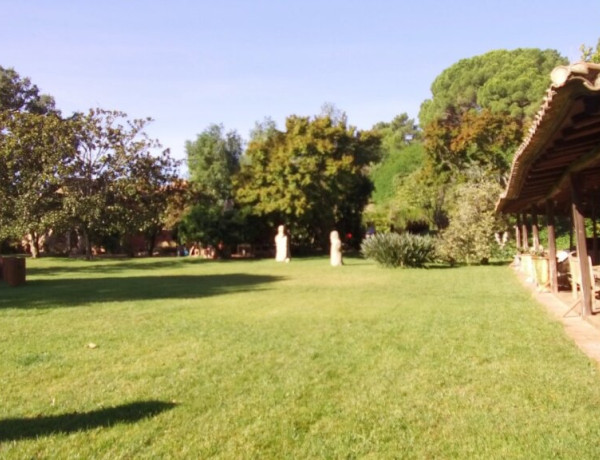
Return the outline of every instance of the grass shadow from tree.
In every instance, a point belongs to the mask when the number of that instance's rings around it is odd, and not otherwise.
[[[68,278],[33,280],[27,281],[25,285],[14,288],[8,286],[4,283],[0,284],[0,309],[15,308],[23,309],[85,306],[97,303],[154,299],[172,299],[195,298],[262,290],[266,284],[283,280],[281,276],[257,275],[242,273],[225,274],[149,276],[88,278]]]
[[[34,439],[41,436],[47,436],[55,434],[67,434],[99,428],[107,428],[120,423],[134,423],[147,418],[153,417],[167,410],[174,408],[176,403],[150,400],[129,403],[113,407],[100,409],[82,413],[76,412],[57,415],[38,416],[31,418],[16,418],[0,419],[0,442]]]
[[[216,262],[208,259],[192,258],[178,258],[174,257],[155,259],[150,258],[142,259],[138,258],[134,259],[106,259],[96,258],[81,264],[81,259],[59,259],[61,262],[54,265],[42,267],[27,267],[27,275],[36,276],[47,276],[74,273],[81,273],[104,274],[117,273],[127,270],[136,270],[140,271],[165,269],[174,268],[178,266],[190,264],[200,264]],[[77,264],[72,266],[70,262]]]

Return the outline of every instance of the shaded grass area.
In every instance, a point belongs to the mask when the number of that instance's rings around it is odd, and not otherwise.
[[[296,260],[287,265],[266,261],[207,262],[173,258],[91,262],[51,259],[28,262],[28,285],[12,289],[0,284],[0,386],[0,457],[264,458],[407,458],[596,457],[600,452],[597,442],[600,393],[598,370],[564,335],[561,328],[524,291],[506,266],[464,267],[454,269],[385,270],[361,259],[348,259],[345,267],[331,268],[325,258]],[[98,417],[107,408],[127,408],[137,402],[153,402],[130,418],[117,411]]]
[[[264,284],[278,280],[276,276],[246,274],[241,273],[224,274],[143,276],[90,278],[34,279],[29,281],[27,287],[20,290],[8,290],[0,300],[0,308],[52,308],[57,306],[80,306],[103,302],[119,302],[149,299],[159,299],[198,298],[225,294],[229,292],[250,292],[257,289],[264,289]],[[22,290],[26,290],[28,295],[22,296]]]
[[[31,418],[0,419],[0,442],[47,436],[54,434],[63,434],[92,429],[99,427],[110,427],[118,423],[133,423],[145,418],[153,416],[174,407],[174,403],[155,401],[140,401],[115,407],[99,409],[84,413],[73,413],[49,416],[39,416]]]

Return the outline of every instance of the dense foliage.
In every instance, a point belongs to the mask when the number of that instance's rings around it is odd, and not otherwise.
[[[86,114],[78,114],[73,118],[78,128],[78,140],[76,152],[70,160],[68,173],[65,182],[64,204],[69,216],[71,225],[83,236],[87,257],[91,257],[91,243],[98,243],[102,237],[114,233],[124,236],[140,232],[154,234],[161,228],[161,214],[166,208],[166,201],[156,194],[168,195],[168,185],[175,179],[174,163],[166,150],[158,157],[151,155],[152,150],[161,147],[158,142],[148,138],[142,130],[151,119],[128,120],[123,112],[92,109]]]
[[[373,130],[377,132],[382,137],[381,145],[384,158],[389,154],[396,153],[419,140],[421,135],[421,132],[416,122],[405,113],[398,115],[390,122],[379,122],[373,126]]]
[[[369,174],[374,184],[374,190],[372,198],[373,202],[378,204],[383,203],[394,195],[399,181],[421,167],[424,157],[424,151],[421,143],[413,143],[389,154],[385,155],[381,162],[374,167]]]
[[[64,179],[67,174],[70,159],[76,147],[76,138],[71,121],[63,121],[59,116],[53,113],[44,115],[33,113],[0,111],[0,118],[0,195],[0,238],[14,237],[19,238],[29,234],[32,245],[31,250],[34,257],[39,253],[39,238],[52,229],[63,227],[67,217],[62,205],[64,194]]]
[[[380,233],[364,240],[361,245],[361,252],[364,257],[374,260],[379,264],[385,267],[422,267],[427,262],[431,261],[435,251],[435,247],[434,240],[429,236],[414,235],[409,233]]]
[[[0,210],[0,238],[29,236],[35,256],[40,235],[75,229],[90,256],[91,246],[111,237],[119,240],[123,249],[129,236],[143,233],[152,254],[154,238],[167,222],[181,242],[232,246],[241,243],[271,244],[276,225],[284,224],[291,230],[292,244],[319,250],[327,249],[330,230],[335,229],[345,236],[345,243],[359,249],[367,222],[380,230],[418,228],[420,232],[436,231],[442,239],[438,250],[447,261],[483,261],[490,257],[490,233],[507,225],[494,219],[492,207],[505,180],[515,151],[548,86],[550,69],[567,61],[554,50],[520,49],[495,51],[461,60],[443,71],[431,84],[432,97],[422,103],[419,115],[420,126],[405,113],[374,125],[371,131],[360,131],[349,125],[345,114],[328,103],[317,117],[289,116],[282,131],[269,117],[254,127],[247,145],[236,131],[226,131],[223,125],[213,124],[185,144],[189,180],[178,180],[168,150],[160,152],[160,144],[143,133],[150,119],[130,120],[121,112],[95,109],[63,119],[50,96],[40,94],[37,87],[11,69],[0,68],[0,197],[4,205]],[[597,61],[600,44],[594,48],[582,47],[582,60]]]
[[[595,48],[588,46],[583,45],[580,47],[581,53],[581,60],[588,62],[596,63],[600,63],[600,39],[598,41]]]
[[[372,190],[372,184],[366,174],[366,167],[378,159],[380,137],[372,132],[361,132],[347,125],[345,117],[332,118],[328,115],[321,115],[314,118],[294,116],[288,117],[285,131],[272,129],[257,136],[250,142],[246,151],[246,158],[236,182],[236,200],[240,205],[250,207],[253,213],[275,223],[285,223],[290,227],[295,241],[318,246],[326,247],[330,230],[336,229],[343,234],[350,233],[355,236],[361,234],[361,215]]]
[[[185,145],[190,181],[205,195],[212,197],[220,205],[232,196],[232,177],[239,169],[239,162],[243,151],[242,140],[238,133],[234,131],[226,132],[223,126],[213,124],[198,135],[195,141],[187,141]]]
[[[233,205],[233,177],[239,170],[240,159],[243,150],[241,137],[234,131],[225,132],[224,126],[213,124],[198,135],[195,141],[186,141],[186,150],[189,172],[190,196],[191,200],[188,204],[177,227],[178,238],[182,242],[216,246],[220,243],[232,244],[242,242],[240,227],[244,227],[243,217]]]
[[[152,252],[154,237],[162,228],[170,184],[174,181],[176,164],[166,149],[156,156],[153,151],[161,147],[158,142],[147,137],[143,130],[149,120],[129,120],[123,112],[94,109],[64,119],[56,109],[52,97],[40,95],[38,89],[27,79],[21,79],[14,70],[0,68],[0,196],[2,203],[0,210],[0,238],[10,237],[19,240],[28,234],[33,257],[38,255],[40,238],[46,235],[75,230],[84,242],[86,255],[90,258],[92,243],[100,244],[104,237],[118,235],[120,239],[139,233],[146,235],[151,243],[147,251]]]
[[[474,110],[487,109],[494,113],[504,113],[518,120],[522,120],[532,117],[538,109],[545,91],[550,83],[550,72],[555,66],[566,64],[567,60],[554,50],[526,49],[521,48],[513,50],[496,50],[471,58],[463,59],[445,70],[435,79],[431,86],[432,98],[423,102],[419,115],[420,126],[425,127],[434,120],[444,119],[449,108],[459,115]]]
[[[38,114],[44,114],[52,112],[56,112],[54,99],[50,96],[45,94],[40,94],[39,89],[36,85],[32,84],[29,78],[23,78],[13,69],[0,66],[0,111],[5,112],[20,112]]]
[[[421,169],[425,155],[422,143],[415,142],[396,151],[385,154],[381,162],[371,168],[369,175],[374,185],[374,190],[371,197],[371,203],[364,211],[364,221],[371,222],[379,229],[385,229],[392,225],[397,228],[405,228],[408,221],[422,218],[421,210],[410,206],[409,201],[416,197],[411,195],[406,199],[398,199],[398,188],[415,173]]]
[[[491,258],[497,245],[494,235],[499,232],[504,232],[507,227],[500,216],[495,213],[495,203],[502,190],[498,184],[492,180],[481,178],[475,181],[465,183],[457,187],[451,200],[452,205],[449,215],[449,226],[442,232],[438,248],[438,255],[449,263],[462,262],[469,264],[474,263],[485,263]]]

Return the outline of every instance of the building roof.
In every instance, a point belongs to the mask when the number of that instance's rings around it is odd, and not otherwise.
[[[498,212],[511,213],[544,209],[546,200],[553,200],[556,206],[557,212],[568,212],[571,201],[571,174],[575,178],[583,197],[584,205],[590,207],[594,205],[593,197],[600,188],[600,64],[579,62],[568,66],[560,66],[554,69],[551,74],[552,83],[525,139],[514,156],[508,183],[496,206]],[[597,199],[600,210],[600,195]]]

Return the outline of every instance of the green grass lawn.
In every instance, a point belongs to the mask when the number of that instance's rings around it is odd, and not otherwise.
[[[597,458],[600,454],[600,379],[597,368],[566,337],[561,328],[519,283],[509,268],[502,266],[386,270],[360,259],[347,259],[345,267],[331,268],[326,258],[296,259],[285,265],[270,260],[211,262],[187,258],[82,261],[57,259],[28,260],[28,283],[13,289],[0,282],[0,458],[406,458]]]

